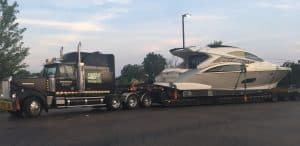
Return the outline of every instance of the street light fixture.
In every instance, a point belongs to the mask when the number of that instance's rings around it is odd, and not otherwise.
[[[185,20],[184,22],[185,17],[189,17],[192,15],[188,13],[186,13],[182,15],[182,29],[183,43],[183,49],[185,49]]]

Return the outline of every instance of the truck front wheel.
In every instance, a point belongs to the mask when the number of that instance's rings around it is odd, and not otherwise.
[[[29,97],[29,98],[25,100],[23,106],[23,110],[26,118],[27,117],[32,118],[39,117],[42,111],[42,105],[39,99],[35,97]]]
[[[106,105],[107,103],[107,109],[111,111],[113,111],[121,109],[121,103],[120,98],[114,97],[110,97],[107,101]]]

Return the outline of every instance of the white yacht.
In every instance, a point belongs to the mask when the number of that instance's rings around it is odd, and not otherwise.
[[[156,77],[155,85],[175,88],[180,91],[211,91],[211,94],[217,95],[217,91],[222,91],[221,95],[229,91],[252,91],[256,92],[259,90],[269,90],[276,87],[279,81],[286,76],[290,69],[267,62],[253,54],[246,51],[240,48],[229,46],[219,46],[221,47],[212,48],[208,47],[204,48],[191,47],[183,49],[183,48],[170,49],[170,53],[183,59],[183,63],[175,68],[165,69],[161,74]]]

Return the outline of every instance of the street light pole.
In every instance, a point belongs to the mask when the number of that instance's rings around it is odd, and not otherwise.
[[[182,17],[182,30],[183,44],[183,49],[185,49],[185,20],[184,22],[186,16],[187,17],[191,16],[191,14],[187,13],[185,14],[183,14]]]
[[[188,13],[184,14],[182,16],[182,31],[183,43],[182,41],[183,45],[183,49],[185,49],[185,20],[184,22],[185,17],[188,17],[192,15]],[[188,66],[188,60],[187,62],[188,58],[188,57],[185,58],[186,62],[185,60],[186,64],[186,68],[188,68],[189,64]]]
[[[182,41],[183,45],[183,50],[185,47],[185,25],[184,20],[185,16],[183,14],[182,17],[182,35],[183,43]]]

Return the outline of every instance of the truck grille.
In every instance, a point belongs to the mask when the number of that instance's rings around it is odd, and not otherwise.
[[[2,81],[2,91],[3,97],[1,98],[9,98],[10,96],[10,82],[8,81]]]

